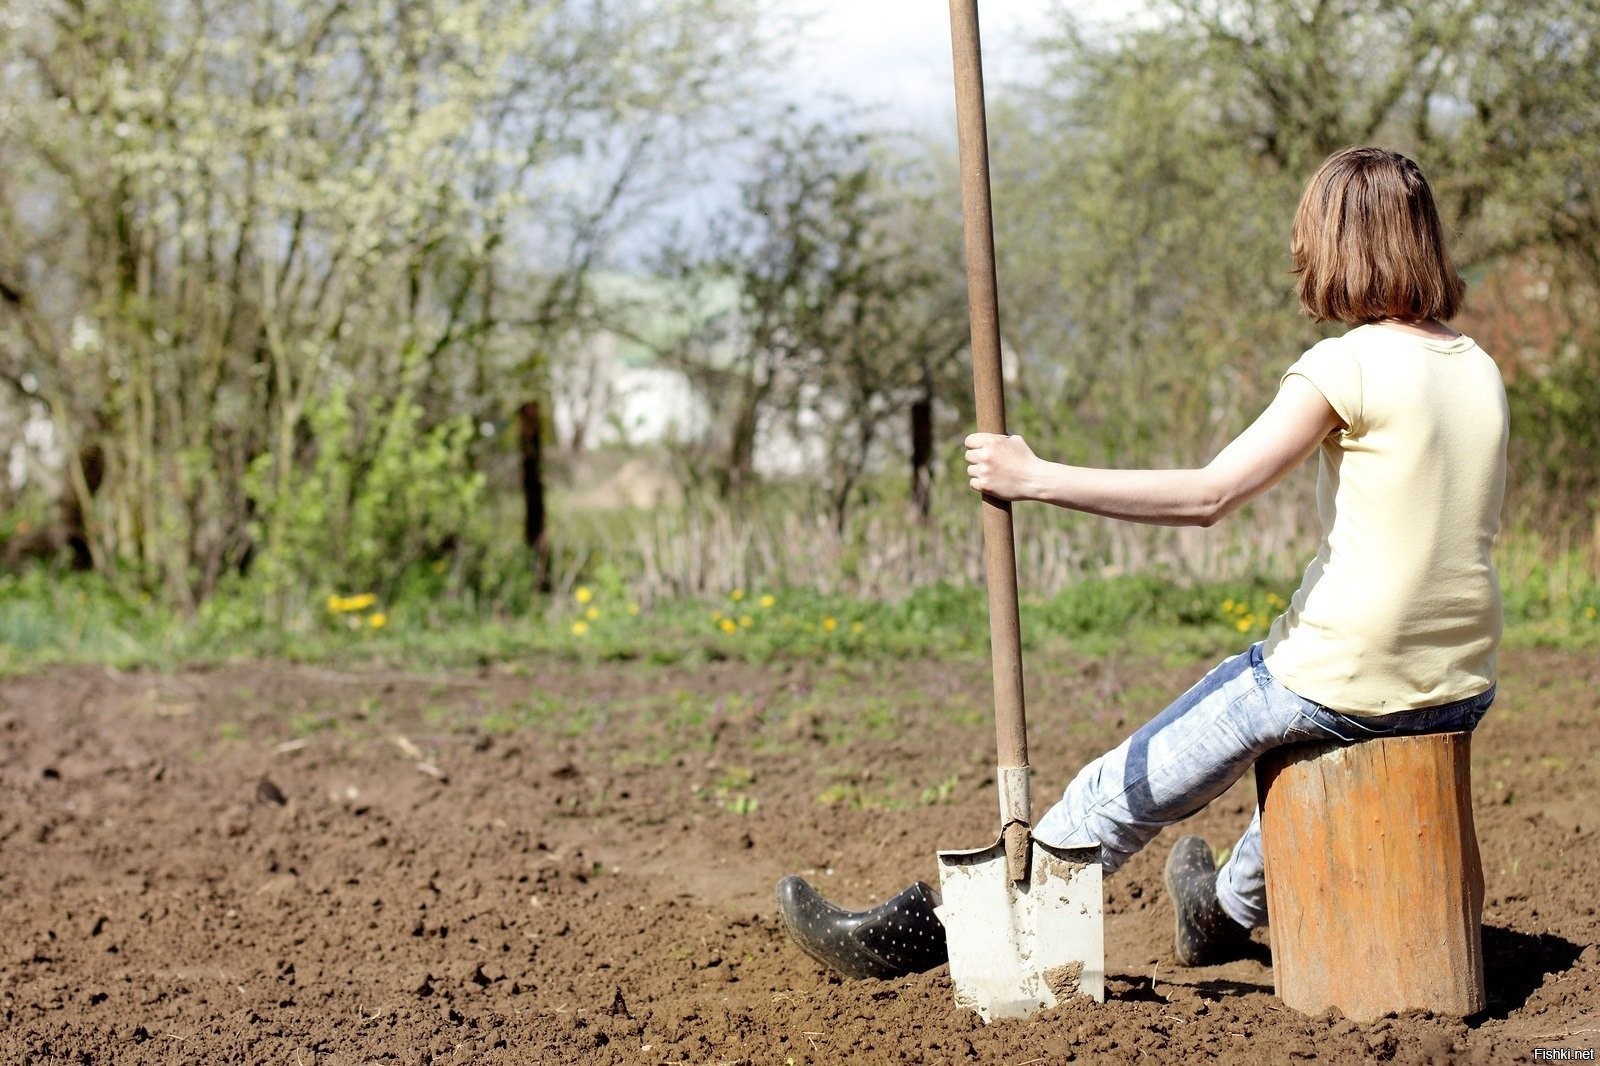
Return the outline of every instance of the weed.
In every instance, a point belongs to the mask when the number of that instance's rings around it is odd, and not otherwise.
[[[597,730],[607,722],[609,716],[607,708],[601,705],[580,706],[559,723],[558,730],[564,737],[577,738]]]
[[[816,798],[816,802],[824,806],[844,806],[854,809],[861,809],[861,789],[852,782],[836,782],[826,787]]]
[[[896,735],[899,714],[888,700],[876,698],[866,702],[860,712],[860,722],[869,735],[882,738]]]
[[[518,713],[515,708],[502,708],[489,712],[479,719],[478,726],[481,731],[490,735],[504,735],[514,733],[526,727],[528,723],[527,719]]]
[[[755,771],[742,767],[731,767],[717,781],[715,787],[722,792],[729,792],[747,788],[755,782]]]
[[[703,802],[712,801],[723,810],[738,815],[754,814],[759,808],[759,799],[743,790],[755,781],[754,771],[736,768],[727,772],[709,789],[703,786],[696,786],[692,793],[695,799]]]
[[[677,752],[670,746],[664,745],[647,751],[635,750],[625,751],[614,756],[611,762],[612,770],[623,771],[636,767],[656,767],[664,765],[672,759]]]
[[[332,729],[337,725],[334,717],[326,712],[314,710],[305,710],[292,715],[288,722],[292,737],[305,737],[323,731]]]
[[[933,806],[945,804],[952,800],[958,781],[958,775],[953,774],[935,784],[927,787],[922,790],[919,797],[919,804],[923,806]]]
[[[721,806],[732,814],[745,815],[753,814],[760,806],[757,797],[741,794],[725,798],[721,802]]]
[[[822,776],[832,776],[837,778],[820,792],[815,801],[824,806],[839,806],[854,810],[898,810],[910,806],[908,802],[896,797],[892,780],[884,779],[881,789],[870,791],[864,786],[861,779],[871,776],[871,771],[858,771],[846,768],[830,768],[821,772]]]

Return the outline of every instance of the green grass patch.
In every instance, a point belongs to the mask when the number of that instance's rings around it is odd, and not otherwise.
[[[385,603],[330,596],[326,612],[298,628],[268,625],[243,602],[220,596],[192,615],[180,614],[139,596],[118,591],[96,577],[40,569],[0,577],[0,673],[16,673],[59,662],[165,669],[237,659],[263,658],[411,668],[462,668],[553,655],[579,665],[619,661],[670,662],[820,660],[838,663],[924,657],[982,659],[990,646],[983,589],[940,584],[918,589],[892,603],[798,589],[735,589],[717,598],[640,603],[614,582],[604,587],[581,585],[563,601],[539,601],[522,614],[444,610],[431,598]],[[1036,652],[1071,650],[1089,656],[1117,651],[1160,655],[1173,661],[1213,658],[1264,636],[1290,590],[1268,580],[1188,585],[1147,574],[1085,580],[1052,597],[1025,597],[1020,608],[1024,648]],[[1503,568],[1508,644],[1600,650],[1600,580],[1571,558],[1550,563],[1513,558]],[[555,707],[535,697],[482,723],[489,732],[509,731],[549,717],[577,733],[596,726],[594,709]],[[671,712],[670,728],[690,733],[702,727],[713,709],[685,696]],[[867,706],[854,726],[870,735],[894,729],[893,715]]]

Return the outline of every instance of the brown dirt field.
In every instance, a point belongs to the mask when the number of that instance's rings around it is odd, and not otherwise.
[[[1600,666],[1586,655],[1523,651],[1505,655],[1502,699],[1475,739],[1475,791],[1487,886],[1485,942],[1490,1009],[1468,1022],[1410,1014],[1369,1024],[1297,1015],[1274,999],[1267,956],[1210,969],[1175,969],[1159,868],[1174,829],[1107,883],[1108,999],[987,1027],[954,1007],[945,970],[898,982],[840,982],[825,975],[778,932],[769,892],[784,872],[808,872],[832,898],[856,906],[886,897],[914,877],[934,879],[936,849],[984,845],[995,833],[986,665],[942,662],[669,666],[535,661],[442,676],[251,663],[163,676],[65,668],[0,683],[0,1062],[274,1062],[712,1063],[1186,1061],[1531,1061],[1534,1047],[1600,1047],[1600,873],[1595,860],[1600,811]],[[1032,750],[1042,796],[1201,673],[1201,665],[1118,658],[1051,663],[1030,675]],[[1253,797],[1248,780],[1185,826],[1222,845],[1243,827]]]

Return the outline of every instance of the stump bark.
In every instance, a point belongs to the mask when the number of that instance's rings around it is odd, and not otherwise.
[[[1274,979],[1278,995],[1292,1008],[1315,1015],[1334,1007],[1353,1020],[1368,1021],[1392,1011],[1421,1009],[1460,1017],[1485,1008],[1481,927],[1483,880],[1471,806],[1469,733],[1369,740],[1355,745],[1315,744],[1278,749],[1257,762]]]

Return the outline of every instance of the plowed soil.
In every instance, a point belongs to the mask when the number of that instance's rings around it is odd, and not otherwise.
[[[650,665],[542,660],[445,675],[252,663],[163,676],[67,668],[0,682],[0,1062],[499,1063],[1182,1062],[1532,1061],[1534,1049],[1600,1047],[1600,800],[1600,667],[1588,656],[1527,650],[1504,655],[1501,699],[1474,739],[1474,791],[1486,881],[1487,1012],[1466,1021],[1410,1014],[1367,1023],[1295,1014],[1274,997],[1265,933],[1257,957],[1206,970],[1175,967],[1160,862],[1179,832],[1199,831],[1221,847],[1245,825],[1254,796],[1248,779],[1184,827],[1166,834],[1107,884],[1108,997],[990,1026],[954,1008],[945,970],[895,982],[841,982],[826,975],[779,932],[770,897],[781,874],[804,872],[835,900],[857,907],[888,897],[913,878],[935,880],[935,850],[986,845],[996,834],[987,674],[983,662]],[[1127,658],[1046,662],[1030,675],[1032,760],[1047,798],[1077,769],[1195,679],[1207,665]]]

